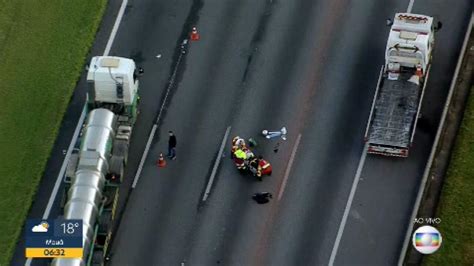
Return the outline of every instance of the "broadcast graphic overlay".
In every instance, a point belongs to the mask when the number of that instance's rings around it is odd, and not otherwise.
[[[25,230],[25,256],[28,258],[82,258],[83,254],[83,244],[82,235],[83,228],[82,220],[48,219],[44,220],[38,219],[28,219]]]
[[[413,233],[412,240],[413,245],[415,249],[419,252],[423,254],[431,254],[437,251],[441,246],[442,241],[442,237],[439,231],[435,228],[431,226],[421,226]]]

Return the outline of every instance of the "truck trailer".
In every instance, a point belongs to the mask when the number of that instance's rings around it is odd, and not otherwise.
[[[139,86],[138,77],[142,71],[138,70],[133,60],[120,57],[98,56],[92,58],[88,71],[87,80],[89,88],[86,106],[87,117],[70,158],[63,178],[64,184],[64,191],[61,205],[64,219],[81,219],[83,223],[83,257],[75,259],[57,258],[52,261],[52,265],[56,266],[103,265],[111,237],[113,224],[119,195],[119,188],[124,176],[124,169],[127,163],[128,153],[132,131],[138,113],[137,108],[139,99],[138,90]]]
[[[367,144],[367,152],[371,154],[377,154],[389,156],[407,157],[413,141],[427,82],[429,77],[434,40],[434,33],[433,18],[428,16],[408,13],[396,13],[391,27],[385,53],[385,64],[381,67],[379,75],[365,134],[365,140]]]

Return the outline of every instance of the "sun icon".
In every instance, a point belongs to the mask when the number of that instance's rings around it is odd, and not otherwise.
[[[43,222],[41,225],[44,227],[42,228],[48,229],[49,225],[47,222]]]

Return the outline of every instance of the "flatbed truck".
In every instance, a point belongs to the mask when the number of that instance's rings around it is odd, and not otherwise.
[[[408,13],[396,13],[391,27],[385,54],[385,64],[381,67],[379,75],[365,134],[365,140],[367,144],[367,152],[371,154],[377,154],[389,156],[408,157],[410,148],[413,142],[424,95],[430,72],[435,30],[433,23],[433,18],[428,16]]]

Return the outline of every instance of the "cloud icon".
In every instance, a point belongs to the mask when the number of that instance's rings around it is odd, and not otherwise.
[[[46,222],[42,222],[41,224],[37,225],[36,225],[32,228],[32,232],[47,232],[49,227],[49,224]]]

